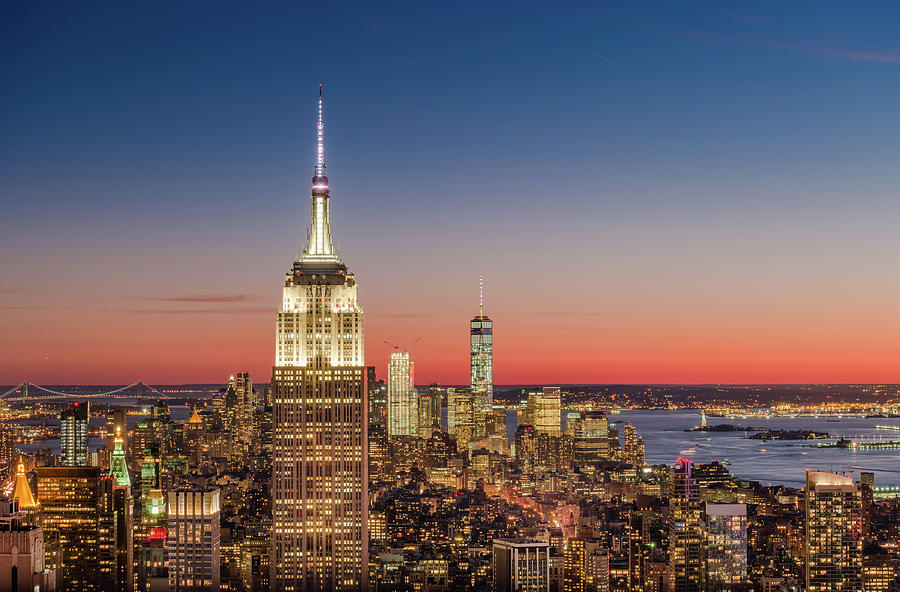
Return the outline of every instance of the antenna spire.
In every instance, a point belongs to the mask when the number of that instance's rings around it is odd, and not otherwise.
[[[319,83],[318,115],[316,123],[317,138],[316,153],[316,161],[311,197],[312,203],[311,224],[308,231],[307,246],[301,254],[298,262],[337,264],[341,263],[335,252],[331,234],[329,206],[329,191],[325,160],[323,108],[323,85]]]
[[[325,177],[325,158],[324,135],[323,108],[323,86],[320,82],[319,87],[318,116],[317,123],[317,156],[315,174],[316,179]]]
[[[479,282],[480,285],[479,290],[479,316],[484,317],[484,309],[483,298],[484,286],[483,275],[479,275]]]

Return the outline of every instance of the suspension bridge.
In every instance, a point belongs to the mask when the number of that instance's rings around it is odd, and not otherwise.
[[[90,389],[97,387],[79,387],[77,392],[63,392],[35,384],[28,381],[24,381],[0,395],[0,400],[9,401],[76,399],[140,399],[153,400],[174,398],[170,395],[162,392],[140,380],[108,391],[96,392]]]

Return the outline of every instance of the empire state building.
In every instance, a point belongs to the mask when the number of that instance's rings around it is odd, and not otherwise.
[[[281,307],[277,315],[275,363],[272,376],[274,443],[273,460],[272,591],[282,591],[366,590],[367,586],[368,543],[367,522],[367,415],[362,316],[355,279],[337,255],[331,238],[328,179],[326,175],[321,84],[317,125],[317,156],[311,196],[311,222],[306,246],[285,277]]]

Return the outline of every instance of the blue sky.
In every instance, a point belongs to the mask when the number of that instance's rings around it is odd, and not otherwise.
[[[894,2],[694,3],[266,3],[209,2],[124,4],[100,3],[8,3],[2,26],[0,185],[4,215],[0,221],[0,260],[6,281],[0,311],[20,345],[4,354],[3,376],[74,371],[76,339],[53,352],[70,365],[42,355],[59,323],[97,340],[98,352],[114,351],[113,337],[124,325],[136,298],[241,297],[248,305],[191,319],[201,333],[234,323],[237,339],[255,343],[250,366],[262,373],[271,356],[271,320],[283,273],[305,237],[317,83],[325,83],[327,148],[338,249],[360,278],[369,319],[370,359],[387,359],[382,341],[411,342],[421,334],[419,376],[448,381],[465,372],[464,321],[473,309],[478,274],[485,274],[494,315],[541,341],[566,342],[556,323],[528,324],[544,313],[582,316],[578,328],[629,333],[618,348],[585,341],[577,365],[557,356],[533,378],[681,380],[748,380],[760,374],[745,353],[717,367],[698,346],[696,357],[641,348],[688,327],[709,327],[704,344],[726,342],[739,351],[765,352],[767,340],[787,341],[812,328],[834,336],[833,348],[798,365],[809,380],[890,376],[888,366],[833,368],[848,341],[900,349],[885,333],[896,325],[898,188],[900,77],[900,7]],[[184,314],[158,314],[148,331],[179,331]],[[205,378],[243,361],[222,355],[198,370]],[[125,360],[95,370],[130,375],[143,360]],[[524,351],[506,361],[512,383],[514,368],[535,367]],[[159,376],[171,375],[159,336]],[[578,282],[562,300],[556,280]],[[69,317],[55,309],[62,299],[75,309]],[[754,332],[766,318],[773,326],[762,337]]]

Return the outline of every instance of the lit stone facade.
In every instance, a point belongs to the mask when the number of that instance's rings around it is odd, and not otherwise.
[[[356,280],[337,256],[331,239],[328,180],[326,175],[321,95],[319,105],[317,161],[312,192],[312,213],[307,246],[286,276],[281,308],[277,315],[275,364],[272,378],[273,410],[273,514],[271,578],[273,591],[366,590],[368,553],[366,440],[367,436],[366,373],[363,350],[362,309],[358,303]]]

